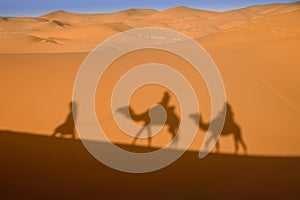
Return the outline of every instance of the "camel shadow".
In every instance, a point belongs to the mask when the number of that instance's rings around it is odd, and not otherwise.
[[[55,128],[55,129],[51,136],[54,137],[58,135],[61,137],[65,136],[66,135],[70,135],[72,139],[75,139],[75,123],[77,112],[77,106],[76,102],[70,102],[69,104],[69,108],[70,110],[68,115],[64,123],[63,123]]]
[[[247,154],[247,147],[242,137],[241,133],[241,129],[234,119],[234,115],[231,107],[229,103],[224,104],[224,109],[220,112],[219,116],[218,116],[209,123],[207,123],[203,122],[202,116],[198,113],[194,114],[190,114],[190,118],[191,118],[198,124],[199,128],[205,131],[207,131],[210,125],[217,124],[224,113],[226,110],[226,114],[223,128],[220,136],[222,136],[233,135],[234,137],[235,150],[235,154],[237,154],[239,149],[239,145],[241,145],[244,151],[245,155]],[[212,135],[207,139],[204,145],[205,145],[205,149],[207,149],[209,143],[214,140],[217,140],[216,145],[216,149],[219,154],[220,145],[219,144],[218,138],[218,134],[216,131],[212,130]]]
[[[151,126],[154,125],[164,125],[168,126],[168,132],[171,134],[172,138],[172,145],[176,146],[178,138],[178,136],[176,137],[179,128],[180,122],[180,118],[176,115],[175,111],[174,113],[175,108],[174,106],[170,106],[168,105],[170,98],[169,92],[165,92],[163,97],[161,101],[155,106],[143,112],[138,114],[133,110],[131,106],[127,106],[117,109],[117,112],[124,115],[127,118],[131,118],[133,121],[138,122],[142,122],[142,127],[136,134],[132,142],[132,145],[135,145],[136,142],[142,132],[146,129],[147,129],[148,133],[148,145],[150,148],[152,141],[152,137]],[[166,116],[165,120],[161,118],[162,113],[159,111],[161,106],[162,107],[163,107]]]

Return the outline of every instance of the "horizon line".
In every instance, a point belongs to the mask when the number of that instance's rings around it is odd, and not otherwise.
[[[176,8],[184,7],[189,9],[193,9],[201,11],[218,12],[222,13],[223,12],[228,12],[236,10],[246,9],[255,6],[277,5],[284,5],[291,4],[300,3],[300,1],[298,0],[297,1],[280,3],[275,2],[273,3],[268,3],[264,4],[264,3],[253,4],[246,6],[238,7],[231,9],[217,10],[219,9],[205,9],[197,7],[191,7],[183,5],[170,7],[163,9],[148,8],[142,7],[135,7],[124,9],[115,10],[111,10],[106,12],[96,12],[90,11],[92,12],[86,11],[74,11],[66,9],[59,9],[51,10],[47,11],[42,14],[31,15],[3,16],[0,15],[0,18],[12,18],[33,17],[38,17],[59,11],[66,12],[66,13],[83,14],[83,15],[88,14],[86,15],[92,14],[90,15],[97,14],[110,14],[132,10],[136,9],[137,10],[144,10],[142,9],[149,10],[154,10],[158,12],[161,12]]]

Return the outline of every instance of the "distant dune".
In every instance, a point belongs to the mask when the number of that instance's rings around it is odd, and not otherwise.
[[[1,199],[75,199],[137,199],[191,199],[300,199],[299,183],[300,177],[299,173],[300,158],[252,157],[211,154],[203,160],[198,159],[196,152],[186,152],[178,161],[163,169],[155,172],[143,174],[129,174],[113,170],[100,163],[89,154],[80,141],[31,135],[7,131],[0,131],[1,185]],[[122,146],[133,151],[142,147]]]
[[[160,12],[150,9],[131,9],[113,13],[101,14],[82,14],[66,12],[62,10],[57,11],[34,18],[0,18],[0,52],[5,53],[40,52],[76,52],[89,51],[100,42],[116,33],[124,31],[131,28],[148,27],[155,27],[170,28],[186,34],[194,38],[197,38],[230,30],[245,24],[255,22],[261,19],[276,15],[283,15],[292,12],[299,12],[300,8],[300,3],[281,4],[257,5],[245,8],[223,12],[208,11],[190,8],[184,6],[171,8]],[[29,44],[26,38],[32,35],[42,35],[42,38],[46,38],[38,43]],[[47,38],[60,38],[51,42]],[[18,48],[19,45],[24,45],[24,48]]]

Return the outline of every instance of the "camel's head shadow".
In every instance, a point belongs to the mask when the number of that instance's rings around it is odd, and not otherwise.
[[[190,118],[197,122],[198,123],[199,122],[200,114],[198,113],[191,113],[193,114],[189,114],[189,118]]]
[[[128,106],[123,106],[125,107],[121,107],[116,110],[116,112],[121,114],[127,117],[130,117],[129,108]]]

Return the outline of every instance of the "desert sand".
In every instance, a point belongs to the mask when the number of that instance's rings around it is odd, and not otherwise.
[[[298,77],[300,73],[300,2],[285,4],[255,5],[250,7],[223,12],[208,11],[184,7],[177,7],[162,11],[147,9],[132,9],[113,13],[99,14],[84,14],[56,11],[37,17],[0,18],[0,89],[1,93],[0,108],[0,162],[1,180],[0,199],[205,199],[300,199],[299,184],[300,129],[298,124],[300,119],[300,81]],[[232,107],[234,120],[242,128],[242,135],[248,147],[248,156],[232,155],[234,151],[233,137],[220,137],[220,154],[211,153],[203,159],[198,159],[198,151],[205,135],[204,131],[200,130],[188,151],[174,163],[158,171],[141,174],[130,174],[114,170],[102,164],[89,154],[79,139],[49,137],[55,128],[64,121],[69,111],[68,105],[71,100],[74,81],[81,64],[92,49],[102,41],[118,33],[135,28],[156,27],[169,28],[188,35],[204,47],[216,63],[223,78],[229,103]],[[207,88],[203,80],[186,60],[167,52],[149,49],[129,53],[114,61],[105,73],[98,86],[96,96],[96,109],[98,120],[110,139],[123,149],[134,152],[147,152],[157,150],[172,139],[165,128],[152,139],[152,148],[146,148],[147,140],[137,140],[137,146],[130,145],[133,138],[120,131],[111,116],[113,112],[110,108],[111,93],[117,80],[130,69],[138,65],[151,62],[161,63],[172,67],[181,73],[189,80],[197,95],[204,120],[208,123],[210,116],[210,99]],[[167,89],[156,85],[146,85],[135,92],[130,100],[130,104],[137,113],[143,112],[162,99],[162,95]],[[180,115],[179,102],[172,93],[170,104],[175,107],[175,112]],[[88,118],[85,126],[90,126]],[[108,145],[101,142],[97,145]]]
[[[189,199],[193,200],[204,199],[290,199],[299,199],[299,158],[266,157],[221,155],[212,154],[201,160],[197,159],[197,152],[187,152],[173,164],[161,170],[155,172],[142,174],[130,174],[117,171],[101,164],[89,154],[80,141],[58,138],[5,131],[0,131],[1,179],[0,199],[129,199],[159,199],[176,200]],[[139,151],[145,148],[120,145],[130,151]],[[106,146],[105,142],[98,145]]]
[[[299,156],[300,129],[298,125],[300,117],[300,97],[298,88],[300,84],[299,76],[300,8],[300,3],[257,5],[241,9],[222,12],[208,11],[182,7],[177,7],[162,11],[147,9],[132,9],[113,13],[101,14],[82,14],[57,11],[38,17],[0,18],[0,51],[1,69],[0,78],[1,102],[0,128],[46,135],[50,135],[55,127],[63,121],[69,111],[67,106],[72,96],[72,89],[76,74],[82,62],[88,54],[97,44],[113,35],[129,29],[141,27],[160,27],[174,29],[190,36],[205,48],[217,64],[224,80],[228,101],[232,106],[235,118],[242,129],[242,134],[249,149],[249,155],[290,156]],[[208,122],[210,115],[210,106],[209,95],[201,77],[196,76],[190,65],[182,59],[168,53],[151,50],[130,53],[113,63],[100,84],[96,99],[103,98],[105,102],[96,104],[100,124],[107,130],[112,141],[120,143],[129,144],[132,139],[120,131],[110,117],[112,111],[108,109],[112,88],[119,77],[129,69],[139,64],[150,62],[157,62],[171,66],[183,73],[192,84],[197,94],[203,113],[204,120]],[[131,101],[137,112],[143,112],[150,106],[160,100],[165,88],[154,86],[146,86],[144,90],[140,90],[135,93]],[[221,152],[233,153],[233,139],[229,137],[221,137]],[[154,146],[160,147],[170,140],[170,136],[164,131],[153,139]],[[205,133],[200,130],[190,149],[198,151]],[[173,95],[171,102],[176,108],[176,112],[180,114],[177,101]],[[138,145],[144,145],[147,141],[139,141]]]

